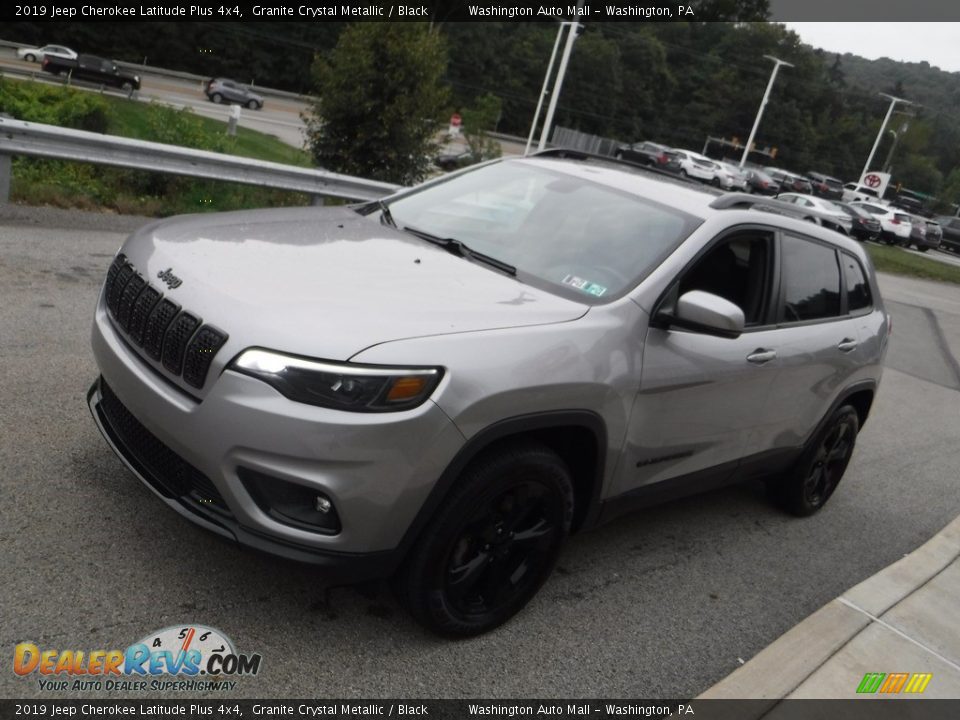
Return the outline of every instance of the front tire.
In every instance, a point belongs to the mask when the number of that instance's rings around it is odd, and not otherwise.
[[[539,444],[511,444],[480,456],[465,469],[456,486],[417,541],[398,580],[398,595],[416,620],[430,630],[443,636],[466,637],[482,634],[504,623],[525,606],[551,574],[572,522],[574,498],[571,475],[565,463],[551,450]]]
[[[246,108],[253,110],[260,110],[260,104],[258,101],[250,99],[246,104]]]
[[[859,427],[859,416],[853,406],[844,405],[834,411],[827,422],[817,434],[786,477],[770,479],[768,487],[778,505],[791,514],[802,517],[814,514],[826,504],[838,485],[852,456]]]
[[[24,56],[24,59],[28,62],[36,62],[36,55],[32,54],[33,53],[29,53]]]

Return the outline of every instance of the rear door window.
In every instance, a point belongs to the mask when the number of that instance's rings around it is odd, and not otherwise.
[[[781,282],[782,286],[780,316],[781,322],[797,322],[828,319],[841,316],[840,273],[835,249],[791,235],[785,235],[782,239],[782,268]]]
[[[872,307],[872,299],[869,285],[866,279],[865,272],[857,259],[846,253],[842,253],[841,257],[845,279],[848,302],[848,312],[853,313]]]

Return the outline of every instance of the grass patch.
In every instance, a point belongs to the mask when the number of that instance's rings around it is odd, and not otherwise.
[[[952,283],[960,284],[960,267],[936,261],[904,251],[900,248],[866,243],[865,247],[869,253],[877,270],[888,273]]]
[[[228,147],[223,150],[229,154],[304,167],[311,167],[311,158],[307,152],[289,145],[270,135],[238,126],[237,134]],[[109,110],[108,134],[144,140],[155,140],[155,134],[151,125],[149,108],[154,107],[147,103],[133,102],[123,98],[105,96]],[[225,121],[204,117],[191,112],[190,114],[197,123],[202,133],[211,136],[222,135],[227,138]],[[244,110],[246,114],[254,111]],[[169,108],[164,108],[169,111],[176,112]]]
[[[154,216],[263,207],[309,205],[310,197],[304,194],[247,185],[190,178],[169,174],[55,160],[22,157],[13,159],[12,200],[20,203]],[[200,116],[188,109],[179,110],[156,103],[144,103],[77,90],[2,78],[0,82],[0,111],[19,119],[68,127],[305,167],[312,166],[309,154],[272,136],[245,128],[239,128],[236,137],[226,135],[226,122]]]

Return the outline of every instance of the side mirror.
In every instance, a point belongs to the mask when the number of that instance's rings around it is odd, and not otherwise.
[[[731,338],[736,338],[744,331],[745,317],[742,309],[735,304],[717,295],[699,290],[691,290],[679,297],[672,313],[660,313],[671,325],[697,332]]]

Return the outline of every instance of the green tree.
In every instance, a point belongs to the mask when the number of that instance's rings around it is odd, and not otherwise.
[[[358,22],[346,28],[328,59],[318,58],[312,67],[316,98],[305,115],[309,148],[316,162],[321,166],[336,172],[407,185],[426,177],[436,146],[433,140],[439,119],[447,106],[448,90],[442,79],[446,68],[446,49],[442,37],[421,24]]]
[[[487,93],[477,99],[475,106],[464,110],[462,114],[463,120],[463,133],[472,154],[472,163],[500,157],[502,151],[499,142],[487,136],[486,132],[495,130],[501,114],[502,106],[500,98],[490,93]]]
[[[960,204],[960,167],[953,169],[946,178],[941,197],[943,203],[943,207],[953,214],[954,208],[950,205]]]

